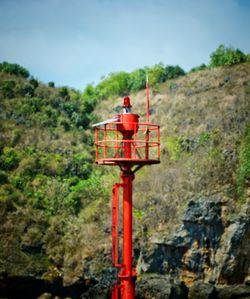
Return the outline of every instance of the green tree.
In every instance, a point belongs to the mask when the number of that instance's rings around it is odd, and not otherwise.
[[[145,88],[146,76],[146,70],[144,69],[136,69],[136,70],[131,73],[130,73],[128,81],[128,87],[131,92],[135,92],[141,90]]]
[[[63,98],[64,99],[68,100],[69,98],[69,92],[67,87],[62,87],[60,88],[59,89],[59,96]]]
[[[246,61],[247,58],[245,54],[238,49],[235,50],[235,49],[231,47],[227,48],[223,45],[221,44],[215,51],[211,53],[210,58],[210,66],[213,67],[224,66],[228,66],[232,65]]]
[[[165,82],[167,80],[176,78],[180,76],[185,75],[185,71],[180,67],[177,65],[175,66],[169,65],[165,67],[164,66],[162,63],[160,63],[155,65],[151,68],[147,68],[146,70],[148,71],[149,77],[149,82],[153,85],[154,85]]]
[[[2,98],[13,98],[15,95],[15,90],[16,82],[13,80],[9,80],[7,81],[3,81],[0,85],[0,94]]]
[[[113,73],[109,74],[109,76],[97,85],[96,88],[98,93],[101,98],[107,98],[111,96],[116,96],[114,95],[122,96],[126,95],[129,91],[128,85],[129,79],[129,74],[125,72],[119,72],[117,73]]]
[[[49,81],[51,82],[48,82],[48,87],[55,88],[55,83],[53,81]]]
[[[148,76],[150,84],[152,85],[156,85],[156,84],[164,82],[167,79],[164,65],[161,63],[159,63],[150,68],[146,68],[147,73],[148,71]]]
[[[169,65],[165,67],[165,74],[164,78],[165,80],[174,79],[180,76],[181,76],[185,75],[185,71],[179,66],[177,65],[175,66]]]
[[[15,64],[9,63],[5,61],[1,63],[0,64],[0,72],[6,73],[18,76],[25,78],[28,78],[30,75],[28,70],[17,64]]]
[[[5,147],[3,150],[3,154],[0,157],[0,167],[5,170],[10,170],[16,168],[18,165],[20,160],[17,153],[14,149],[9,147]]]
[[[93,110],[98,101],[98,93],[96,89],[92,84],[88,84],[84,90],[83,95],[82,93],[81,100],[82,104],[81,107],[81,111],[84,113],[91,113]]]
[[[39,84],[38,80],[37,80],[32,77],[31,76],[30,83],[34,88],[36,88],[40,85]]]
[[[202,64],[198,66],[191,69],[190,72],[195,72],[199,71],[204,70],[207,68],[206,64]]]

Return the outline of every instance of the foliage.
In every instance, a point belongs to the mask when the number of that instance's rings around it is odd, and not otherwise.
[[[4,171],[0,170],[0,185],[3,184],[7,183],[8,182],[8,178],[6,173]]]
[[[18,175],[11,177],[10,181],[12,185],[16,188],[20,190],[24,190],[25,186],[29,180],[30,178],[26,176],[23,176]]]
[[[145,88],[146,74],[146,70],[144,69],[138,69],[130,73],[128,81],[128,87],[131,92],[135,92],[141,90]]]
[[[232,65],[246,61],[246,55],[238,49],[235,50],[235,49],[231,47],[227,48],[223,45],[221,44],[215,51],[211,53],[210,58],[210,66],[213,67],[224,66],[228,66]]]
[[[200,71],[207,69],[206,63],[205,65],[204,63],[196,67],[192,68],[191,67],[190,73]]]
[[[198,138],[198,144],[200,145],[204,145],[211,139],[211,135],[210,132],[205,131],[201,133]]]
[[[39,82],[35,79],[32,77],[31,77],[30,81],[29,81],[31,85],[35,88],[37,88],[39,86]]]
[[[143,213],[144,214],[142,210],[134,208],[133,211],[133,216],[139,221],[141,221],[143,217]]]
[[[80,201],[82,202],[82,206],[85,206],[92,201],[98,198],[102,193],[103,192],[101,186],[101,178],[93,173],[88,179],[82,180],[81,180],[75,185],[70,188],[71,192],[70,198],[74,201]]]
[[[167,80],[173,79],[183,75],[185,75],[185,73],[183,69],[178,66],[173,66],[169,65],[165,67],[164,66],[162,63],[159,63],[152,67],[147,69],[149,76],[149,80],[150,84],[154,86],[155,85],[159,83],[165,82]]]
[[[33,85],[29,83],[25,83],[22,85],[17,85],[16,90],[16,95],[23,97],[27,96],[28,97],[33,97],[35,95],[34,90],[35,89]]]
[[[32,77],[28,80],[15,77],[12,72],[11,78],[4,73],[0,78],[0,97],[2,101],[6,121],[2,120],[1,125],[6,124],[6,136],[1,140],[0,171],[0,187],[10,191],[0,190],[0,194],[5,194],[10,199],[15,200],[15,204],[24,205],[24,197],[26,206],[31,206],[33,210],[38,210],[48,216],[59,214],[75,215],[83,203],[83,198],[79,194],[89,194],[91,187],[94,195],[95,184],[91,183],[93,176],[88,180],[92,172],[93,158],[93,153],[92,149],[93,141],[90,135],[86,130],[95,116],[91,114],[97,104],[99,96],[95,87],[88,85],[82,94],[75,90],[67,87],[55,88],[54,83],[49,83],[50,89]],[[11,126],[8,122],[9,116],[13,122]],[[91,198],[86,196],[86,200],[90,202]],[[78,185],[80,191],[73,188]],[[5,101],[11,97],[12,101]]]
[[[5,147],[1,156],[0,157],[0,167],[4,170],[10,170],[16,168],[18,165],[20,160],[17,153],[15,149],[9,147]]]
[[[94,86],[90,84],[88,84],[84,90],[83,94],[81,96],[82,103],[81,106],[81,111],[84,113],[88,114],[92,112],[96,105],[98,101],[98,93]]]
[[[14,80],[7,80],[2,82],[1,81],[0,87],[0,91],[2,99],[3,98],[9,98],[9,99],[14,97],[15,93],[15,89],[16,83]]]
[[[31,201],[34,207],[40,209],[44,210],[47,215],[52,215],[76,213],[79,208],[79,203],[73,200],[68,196],[70,192],[68,182],[65,180],[61,180],[56,178],[52,178],[44,176],[38,176],[42,183],[38,184],[39,185],[34,185],[33,191],[31,194]]]
[[[240,146],[239,157],[239,164],[237,174],[237,184],[238,194],[239,198],[244,199],[245,199],[246,195],[246,188],[250,186],[250,127],[248,127],[243,138]]]
[[[55,83],[53,81],[49,81],[51,82],[48,82],[48,87],[55,88]]]
[[[0,64],[0,72],[9,74],[19,76],[24,78],[28,78],[29,76],[30,75],[28,70],[21,66],[17,64],[15,64],[9,63],[5,61],[1,63]]]
[[[62,160],[62,156],[58,154],[57,154],[49,153],[51,154],[46,154],[42,155],[39,161],[39,167],[41,168],[41,172],[45,175],[47,176],[51,176],[62,175],[64,172]]]
[[[151,85],[153,86],[157,84],[157,83],[161,83],[165,81],[166,79],[165,69],[163,63],[159,63],[150,68],[146,68],[146,70],[148,74],[148,79]]]
[[[151,67],[146,67],[134,70],[131,73],[123,72],[110,73],[108,76],[103,78],[100,83],[95,86],[92,84],[87,85],[81,97],[83,103],[84,111],[88,113],[92,112],[94,107],[100,100],[115,96],[123,96],[128,94],[131,92],[135,92],[141,90],[145,88],[146,81],[146,77],[148,74],[149,81],[151,86],[153,86],[166,81],[167,80],[175,78],[185,74],[184,70],[177,66],[164,66],[162,62]]]
[[[67,87],[62,87],[60,88],[59,89],[59,96],[64,99],[69,99],[69,92]]]
[[[174,66],[169,65],[165,67],[165,80],[168,80],[177,78],[181,76],[185,75],[185,71],[179,66],[178,65]]]
[[[109,74],[109,76],[99,83],[96,88],[100,98],[106,98],[117,95],[118,96],[122,96],[126,95],[129,91],[128,86],[129,74],[125,72],[116,72],[118,73],[113,73]]]
[[[166,144],[167,148],[170,158],[170,160],[176,161],[180,159],[181,155],[181,154],[185,149],[185,144],[186,138],[183,136],[175,135],[171,135],[173,136],[168,136],[167,139]]]

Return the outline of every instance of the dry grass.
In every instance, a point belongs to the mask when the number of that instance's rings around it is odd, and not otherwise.
[[[159,92],[155,95],[151,90],[151,122],[161,125],[161,147],[162,151],[161,164],[143,169],[137,175],[134,184],[134,205],[137,211],[140,211],[140,219],[135,219],[135,229],[140,235],[143,230],[150,234],[164,230],[170,232],[179,223],[187,200],[206,194],[220,193],[222,198],[230,202],[229,214],[237,210],[237,198],[235,198],[235,172],[237,165],[238,144],[246,124],[249,120],[250,102],[250,65],[246,63],[227,68],[218,68],[192,73],[178,79],[165,82],[159,88]],[[169,151],[167,139],[172,136],[178,136],[190,140],[194,143],[194,148],[189,151],[182,151],[176,162],[172,160]],[[100,104],[96,111],[103,119],[115,116],[114,110],[117,105],[121,105],[123,99],[111,99]],[[131,96],[134,112],[141,115],[140,121],[144,121],[145,112],[145,90]],[[200,146],[199,139],[202,134],[209,134],[209,140]]]

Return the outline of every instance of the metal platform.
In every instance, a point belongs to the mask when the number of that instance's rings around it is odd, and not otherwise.
[[[129,165],[127,164],[134,165],[148,165],[159,164],[160,162],[160,160],[156,159],[133,159],[117,158],[113,158],[115,159],[109,158],[111,159],[100,159],[96,160],[96,164],[101,165]]]

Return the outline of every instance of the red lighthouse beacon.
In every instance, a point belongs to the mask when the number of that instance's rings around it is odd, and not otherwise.
[[[149,123],[149,107],[148,84],[146,86],[146,122],[139,122],[139,115],[131,112],[132,105],[128,96],[124,97],[123,107],[123,112],[115,118],[93,125],[96,127],[95,132],[96,163],[102,165],[117,165],[121,168],[120,183],[113,184],[112,193],[112,263],[114,267],[121,268],[118,277],[118,283],[112,286],[112,299],[134,299],[136,274],[135,270],[132,267],[132,184],[136,172],[145,165],[160,164],[160,126]],[[119,257],[119,191],[120,187],[123,191],[122,211],[122,223],[123,237],[121,249],[122,255],[123,256]]]

